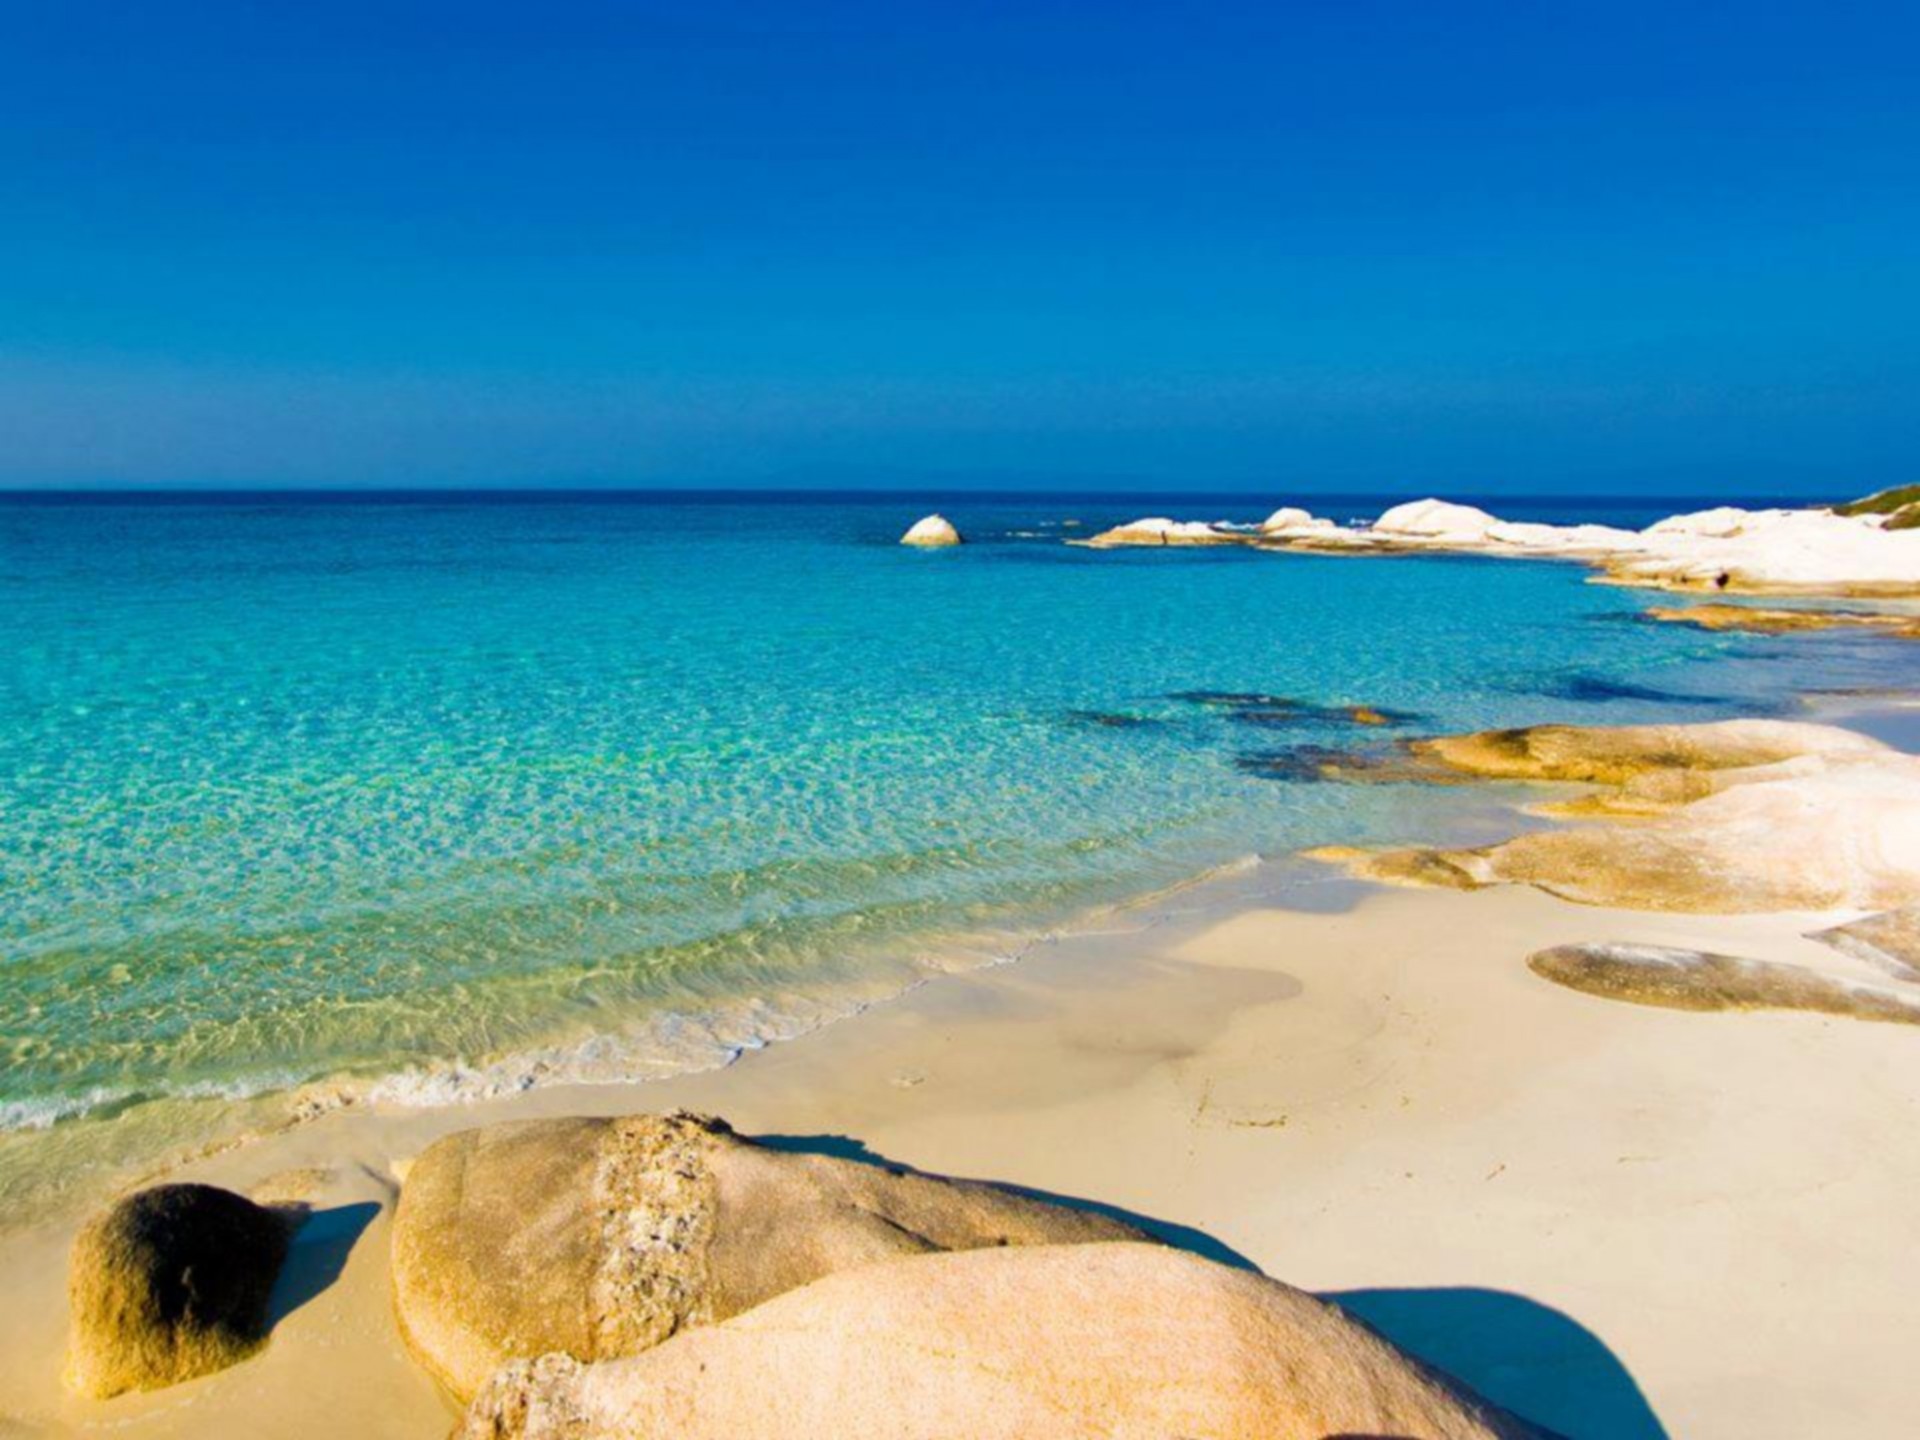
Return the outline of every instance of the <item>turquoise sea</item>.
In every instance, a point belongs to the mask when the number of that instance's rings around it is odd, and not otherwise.
[[[192,1108],[342,1077],[392,1102],[440,1100],[563,1079],[613,1079],[709,1064],[903,988],[927,969],[1013,953],[1027,935],[1223,864],[1315,843],[1428,837],[1446,823],[1442,793],[1311,784],[1287,763],[1304,746],[1378,746],[1391,735],[1554,720],[1702,719],[1779,708],[1798,688],[1893,683],[1894,649],[1856,641],[1719,637],[1636,620],[1644,595],[1588,584],[1578,566],[1455,558],[1359,560],[1207,550],[1089,552],[1063,540],[1139,514],[1256,520],[1288,497],[562,495],[0,498],[0,1189],[97,1124]],[[1695,503],[1678,497],[1634,502],[1497,502],[1514,516],[1640,523]],[[936,505],[974,542],[958,550],[918,553],[893,542]],[[1386,499],[1314,500],[1341,517],[1376,514]],[[1335,707],[1389,711],[1397,727],[1356,725]]]

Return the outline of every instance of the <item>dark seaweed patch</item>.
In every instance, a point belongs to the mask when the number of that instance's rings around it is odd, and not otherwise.
[[[1740,702],[1729,698],[1676,692],[1592,674],[1577,673],[1558,677],[1548,683],[1527,687],[1529,693],[1581,703],[1640,702],[1687,705],[1729,706]]]
[[[1066,712],[1065,719],[1074,724],[1109,729],[1122,730],[1160,728],[1169,723],[1160,718],[1127,713],[1077,709]]]
[[[1278,750],[1245,753],[1235,757],[1234,765],[1241,772],[1270,780],[1300,782],[1321,782],[1335,778],[1339,768],[1352,762],[1353,758],[1349,753],[1334,747],[1303,745]]]

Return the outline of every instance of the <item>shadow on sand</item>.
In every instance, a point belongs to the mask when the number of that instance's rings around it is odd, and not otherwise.
[[[306,1212],[303,1217],[295,1216],[296,1228],[284,1263],[269,1300],[269,1326],[274,1326],[325,1291],[341,1275],[355,1242],[379,1212],[380,1206],[370,1200]]]
[[[1322,1294],[1401,1348],[1458,1379],[1498,1405],[1574,1440],[1667,1440],[1667,1432],[1626,1367],[1598,1336],[1561,1311],[1514,1293],[1470,1287],[1420,1289],[1372,1289]],[[1129,1223],[1174,1247],[1235,1268],[1258,1271],[1252,1260],[1202,1231],[1088,1199],[992,1181],[1012,1193],[1098,1213]],[[781,1135],[754,1136],[755,1143],[786,1152],[826,1155],[906,1173],[923,1173],[873,1152],[864,1142],[842,1134]]]

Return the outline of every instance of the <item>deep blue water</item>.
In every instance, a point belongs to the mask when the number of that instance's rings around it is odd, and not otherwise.
[[[1891,651],[1862,642],[1719,637],[1635,620],[1645,596],[1588,584],[1577,566],[1440,557],[1363,560],[1209,550],[1088,552],[1062,540],[1141,513],[1256,520],[1286,497],[970,496],[939,501],[973,543],[944,553],[901,549],[897,535],[936,501],[900,495],[495,495],[0,497],[0,1124],[16,1129],[159,1097],[272,1089],[330,1075],[424,1074],[427,1090],[672,1070],[794,1028],[906,983],[921,960],[1010,944],[1007,937],[1248,854],[1434,834],[1447,798],[1404,788],[1345,788],[1279,779],[1295,746],[1372,746],[1392,735],[1563,719],[1706,718],[1781,705],[1794,687],[1890,679]],[[1693,501],[1497,501],[1514,517],[1641,524]],[[1398,730],[1355,725],[1338,707],[1363,704],[1406,716]],[[1389,501],[1352,496],[1311,502],[1322,514],[1372,515]]]

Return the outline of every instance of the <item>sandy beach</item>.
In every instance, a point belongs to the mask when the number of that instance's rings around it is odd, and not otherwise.
[[[440,1436],[458,1413],[406,1354],[392,1319],[386,1253],[393,1200],[409,1159],[439,1134],[504,1118],[691,1107],[777,1143],[1009,1183],[1138,1217],[1178,1244],[1334,1297],[1402,1345],[1533,1420],[1581,1437],[1905,1435],[1920,1394],[1901,1346],[1919,1268],[1894,1244],[1920,1160],[1909,1119],[1920,1096],[1920,1068],[1907,1027],[1794,1014],[1692,1014],[1614,1003],[1562,990],[1528,972],[1526,955],[1552,943],[1623,940],[1725,951],[1869,979],[1867,968],[1804,936],[1835,915],[1662,916],[1577,906],[1516,886],[1469,894],[1382,889],[1287,863],[1229,882],[1232,898],[1189,892],[1101,933],[1061,938],[1017,964],[938,979],[900,1000],[711,1073],[633,1087],[548,1090],[510,1101],[430,1112],[343,1112],[186,1168],[184,1176],[308,1198],[315,1207],[276,1294],[273,1338],[261,1355],[229,1371],[154,1393],[86,1402],[60,1387],[64,1253],[72,1222],[11,1232],[0,1248],[13,1299],[0,1323],[0,1434]]]

